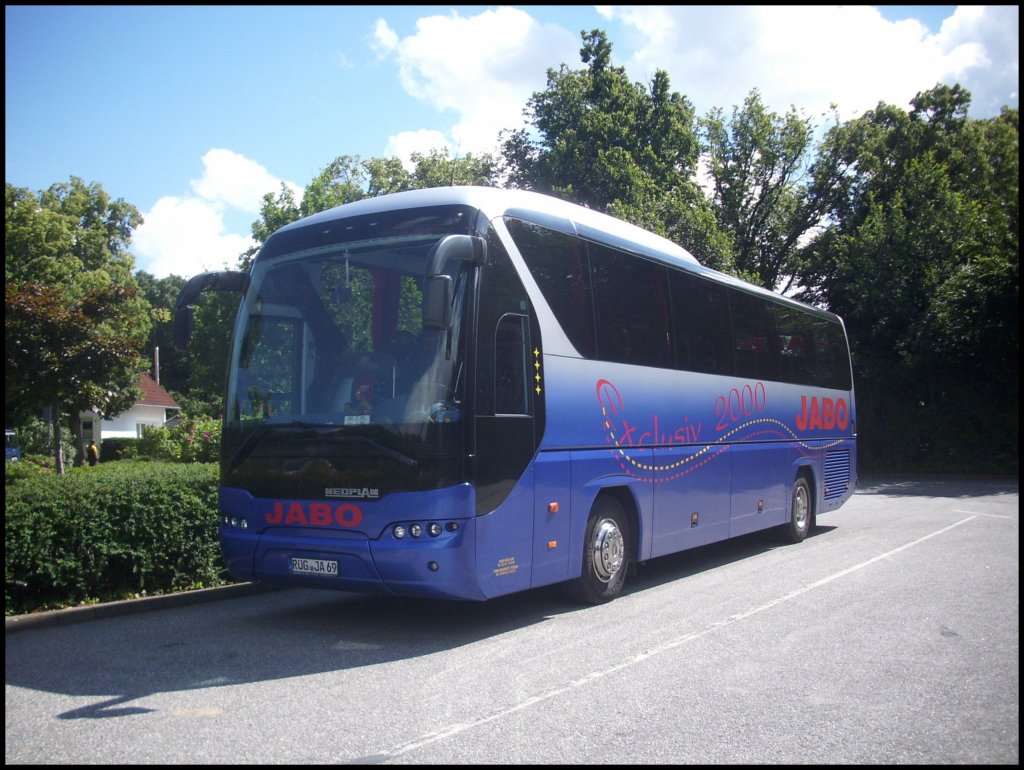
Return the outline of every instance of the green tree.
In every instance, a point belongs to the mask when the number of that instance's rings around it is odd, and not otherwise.
[[[113,201],[98,183],[87,184],[75,176],[67,183],[56,184],[37,194],[5,184],[5,257],[6,417],[17,420],[49,408],[54,422],[55,457],[59,471],[64,470],[60,431],[60,416],[66,413],[76,441],[76,463],[83,458],[79,412],[94,409],[104,416],[113,416],[130,407],[139,398],[138,374],[145,366],[139,355],[150,328],[150,307],[140,295],[131,272],[135,261],[127,249],[131,233],[143,220],[135,207],[119,199]]]
[[[701,122],[709,175],[712,181],[716,216],[719,226],[732,236],[734,265],[738,274],[769,289],[786,291],[795,271],[794,261],[801,238],[821,220],[823,213],[808,194],[802,180],[813,151],[812,136],[814,125],[792,108],[784,117],[767,110],[755,88],[748,95],[742,108],[733,108],[731,120],[727,123],[720,108],[715,108]]]
[[[186,351],[175,350],[186,361],[184,382],[171,393],[186,415],[198,417],[205,416],[218,416],[222,414],[227,378],[227,368],[233,327],[241,296],[233,292],[205,292],[197,300],[194,306],[192,331]]]
[[[1017,164],[1019,141],[1018,110],[1005,110],[999,117],[982,121],[967,118],[970,94],[958,86],[939,86],[916,97],[909,112],[884,103],[859,118],[830,130],[815,168],[814,194],[829,202],[831,223],[805,250],[800,275],[805,298],[825,304],[846,318],[857,377],[862,444],[868,467],[913,470],[1015,472],[1018,440],[1018,303]]]
[[[468,153],[461,156],[451,157],[446,149],[422,153],[413,153],[411,157],[415,167],[411,174],[408,189],[423,189],[448,186],[498,186],[500,171],[498,160],[486,153],[475,155]],[[371,174],[371,179],[376,179],[376,174]]]
[[[159,365],[159,378],[161,386],[169,391],[180,392],[186,391],[188,364],[185,354],[173,345],[173,315],[178,294],[185,283],[185,278],[173,275],[158,279],[150,273],[140,270],[135,272],[135,278],[143,298],[150,304],[152,325],[151,332],[143,351],[144,359]]]
[[[94,408],[105,416],[119,413],[132,406],[142,394],[137,385],[139,354],[144,338],[135,307],[136,287],[113,284],[93,290],[81,297],[67,297],[60,287],[21,282],[5,284],[6,410],[25,417],[49,405],[53,417],[55,458],[58,471],[63,472],[59,416],[64,408],[70,410],[70,426],[76,438],[76,454],[82,450],[78,412]]]
[[[686,98],[671,90],[667,73],[657,70],[648,86],[631,82],[622,67],[611,66],[612,46],[603,31],[582,32],[583,45],[579,53],[585,69],[573,70],[564,64],[558,70],[548,69],[546,90],[532,94],[525,111],[529,127],[504,133],[502,146],[508,181],[512,186],[546,192],[619,217],[656,232],[686,246],[704,265],[731,270],[729,237],[718,228],[709,201],[695,183],[699,148],[693,107]]]

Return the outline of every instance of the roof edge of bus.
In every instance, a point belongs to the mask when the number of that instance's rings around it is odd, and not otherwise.
[[[560,216],[598,231],[630,241],[681,260],[695,264],[700,263],[688,250],[673,241],[621,219],[551,195],[533,191],[480,186],[449,186],[405,191],[353,201],[309,216],[280,228],[279,232],[344,217],[377,213],[399,203],[404,206],[421,206],[455,204],[469,205],[481,210],[490,218],[502,215],[509,209],[533,210],[541,214]]]

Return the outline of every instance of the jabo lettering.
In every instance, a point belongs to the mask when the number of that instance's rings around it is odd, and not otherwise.
[[[795,417],[796,426],[799,430],[834,429],[845,430],[849,424],[849,408],[846,401],[841,398],[834,401],[830,398],[824,397],[820,399],[816,396],[808,398],[805,394],[801,399],[801,410]]]
[[[335,524],[350,528],[356,527],[362,522],[363,516],[361,509],[353,503],[342,503],[336,506],[328,503],[316,502],[305,505],[299,502],[293,502],[287,505],[284,501],[276,501],[273,505],[273,511],[265,514],[265,520],[268,524],[277,525],[331,526]]]

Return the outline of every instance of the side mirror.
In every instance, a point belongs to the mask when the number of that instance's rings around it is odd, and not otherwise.
[[[424,329],[437,329],[446,330],[451,327],[452,317],[453,279],[447,275],[431,275],[426,278],[424,285],[422,324]]]
[[[176,303],[174,319],[172,328],[174,344],[183,350],[187,347],[193,324],[193,314],[190,306],[196,301],[201,293],[207,290],[239,293],[243,295],[248,285],[250,274],[236,271],[219,271],[199,274],[188,280],[180,291]]]
[[[173,320],[172,332],[174,345],[181,350],[185,350],[188,346],[189,341],[193,330],[194,322],[194,312],[192,306],[184,306],[176,309]]]

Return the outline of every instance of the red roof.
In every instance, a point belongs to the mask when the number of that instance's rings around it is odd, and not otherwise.
[[[162,407],[179,409],[181,408],[167,392],[147,373],[140,373],[140,386],[143,392],[143,397],[136,403],[149,406],[162,406]]]

